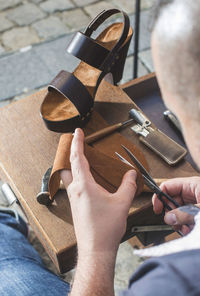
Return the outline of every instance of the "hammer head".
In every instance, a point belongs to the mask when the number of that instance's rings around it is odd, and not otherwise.
[[[53,201],[54,200],[51,200],[49,196],[50,196],[49,192],[45,191],[47,192],[40,192],[37,196],[37,198],[36,196],[38,202],[43,205],[49,206]]]
[[[150,125],[151,123],[148,119],[143,113],[138,110],[133,108],[133,110],[132,108],[129,112],[130,117],[132,118],[138,123],[142,126],[145,126],[146,127]]]

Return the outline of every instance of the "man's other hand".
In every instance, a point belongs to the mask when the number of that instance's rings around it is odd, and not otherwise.
[[[178,178],[172,179],[162,183],[160,187],[162,191],[166,193],[175,199],[180,205],[191,204],[195,204],[200,207],[200,177],[189,177],[187,178]],[[194,220],[192,216],[185,213],[177,209],[170,211],[166,211],[164,219],[166,223],[173,226],[174,230],[181,230],[185,235],[191,230],[185,224],[192,225]],[[161,214],[163,210],[163,205],[158,198],[156,194],[154,194],[152,199],[154,212],[157,214]],[[164,198],[167,203],[172,207],[170,208],[176,208],[173,204]]]

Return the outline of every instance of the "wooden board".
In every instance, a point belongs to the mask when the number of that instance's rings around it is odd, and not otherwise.
[[[69,203],[64,192],[59,192],[52,206],[48,208],[37,203],[36,196],[40,189],[42,176],[47,169],[52,165],[55,155],[60,135],[47,130],[39,114],[40,105],[45,95],[46,91],[40,91],[31,96],[2,108],[0,111],[0,132],[1,136],[0,149],[0,169],[1,176],[4,181],[9,183],[19,200],[26,213],[31,224],[37,235],[60,272],[65,272],[73,267],[76,254],[76,243]],[[118,87],[113,86],[104,81],[98,91],[96,100],[95,109],[107,120],[109,124],[128,119],[128,112],[132,106],[130,98]],[[154,177],[163,177],[188,176],[194,175],[195,171],[188,163],[184,162],[174,168],[168,166],[156,156],[145,149],[144,148],[130,129],[126,128],[121,132],[142,149],[149,162],[151,172]],[[160,219],[152,214],[151,203],[151,195],[147,194],[143,195],[135,199],[130,210],[126,235],[123,237],[126,239],[133,235],[131,232],[132,225],[140,225],[160,223]],[[149,77],[144,78],[147,82]]]

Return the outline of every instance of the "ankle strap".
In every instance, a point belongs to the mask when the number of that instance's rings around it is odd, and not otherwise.
[[[112,51],[114,53],[121,47],[126,40],[129,32],[130,24],[129,18],[127,14],[124,12],[118,9],[111,9],[107,10],[104,10],[101,12],[91,21],[86,29],[84,34],[89,37],[90,37],[95,30],[107,19],[111,16],[118,13],[121,13],[123,17],[124,21],[124,25],[122,33],[118,41]]]

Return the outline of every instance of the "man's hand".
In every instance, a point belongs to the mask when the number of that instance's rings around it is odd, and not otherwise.
[[[70,158],[73,181],[67,188],[68,196],[70,201],[73,219],[77,240],[79,252],[87,253],[90,252],[116,252],[121,239],[125,232],[128,213],[132,201],[136,191],[136,172],[132,170],[126,173],[119,188],[116,193],[112,194],[96,183],[90,171],[88,162],[84,155],[84,135],[81,129],[76,129],[71,147],[71,154]],[[64,184],[66,184],[65,172],[60,174]]]
[[[200,207],[200,177],[189,177],[187,178],[180,178],[172,179],[162,183],[160,187],[162,191],[166,193],[175,199],[180,205],[191,204],[195,204]],[[193,224],[193,217],[177,209],[175,209],[166,213],[164,219],[166,223],[173,226],[174,230],[181,230],[185,234],[189,232],[189,228],[184,225],[189,224],[187,225]],[[161,202],[154,193],[152,200],[155,214],[159,214],[163,211],[163,206]],[[168,204],[173,208],[175,208],[175,206],[165,199]]]
[[[78,248],[78,260],[77,269],[71,295],[79,295],[86,296],[94,295],[109,296],[114,295],[114,271],[116,254],[121,238],[125,232],[128,213],[136,191],[136,172],[132,170],[126,173],[123,178],[121,185],[116,193],[112,194],[96,183],[90,171],[88,162],[84,154],[84,135],[81,129],[76,129],[71,147],[71,153],[70,158],[72,174],[72,182],[68,185],[71,177],[69,171],[61,171],[61,178],[66,186],[71,207]]]

